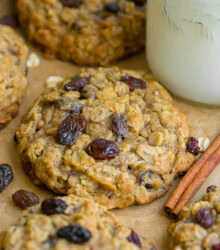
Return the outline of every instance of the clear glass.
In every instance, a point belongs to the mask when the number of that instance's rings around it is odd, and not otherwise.
[[[220,105],[220,0],[148,0],[147,13],[147,58],[149,66],[157,80],[159,81],[173,93],[176,95],[196,102]]]

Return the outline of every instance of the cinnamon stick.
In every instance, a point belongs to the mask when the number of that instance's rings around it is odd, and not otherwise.
[[[193,180],[193,181],[188,187],[180,199],[173,211],[173,215],[178,215],[182,209],[188,202],[196,192],[202,185],[206,180],[211,173],[216,167],[220,162],[220,148],[219,146],[216,150],[210,157],[201,169],[199,173],[197,174]]]
[[[208,148],[199,159],[199,160],[195,162],[191,168],[190,168],[186,174],[182,179],[172,194],[168,199],[164,206],[165,207],[165,211],[170,215],[172,215],[172,212],[174,208],[178,202],[180,198],[186,189],[190,184],[193,180],[194,178],[199,172],[202,167],[208,159],[215,151],[220,145],[220,135],[219,135]]]

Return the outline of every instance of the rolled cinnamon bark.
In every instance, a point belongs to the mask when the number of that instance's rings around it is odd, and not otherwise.
[[[174,209],[181,197],[184,192],[187,188],[192,182],[195,177],[199,172],[208,159],[215,151],[220,145],[220,135],[219,135],[208,148],[199,159],[199,160],[195,162],[191,168],[190,168],[186,174],[182,179],[172,194],[168,199],[164,206],[166,212],[169,216],[174,217],[175,217],[175,214],[172,214],[173,209]]]
[[[220,148],[219,146],[216,150],[210,157],[204,165],[199,172],[195,177],[192,182],[188,187],[173,210],[172,212],[174,216],[178,216],[178,215],[182,209],[188,202],[202,185],[206,180],[211,173],[217,166],[220,162]]]

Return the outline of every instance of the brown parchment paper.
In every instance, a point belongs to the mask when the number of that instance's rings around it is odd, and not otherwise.
[[[10,225],[15,222],[22,212],[13,204],[11,197],[12,194],[19,189],[24,189],[35,192],[39,196],[41,200],[54,194],[40,189],[32,184],[27,176],[23,172],[15,144],[13,140],[16,128],[19,124],[21,117],[43,90],[47,77],[58,75],[63,76],[76,73],[80,68],[75,65],[57,60],[48,60],[42,57],[41,53],[30,45],[30,50],[37,53],[41,60],[40,65],[36,68],[30,69],[28,77],[29,81],[29,86],[27,92],[26,98],[21,106],[19,114],[7,127],[0,131],[0,163],[8,163],[13,167],[14,179],[12,183],[4,192],[0,193],[0,231],[4,230]],[[167,227],[172,221],[166,217],[162,209],[164,203],[174,187],[163,197],[158,199],[150,204],[142,206],[133,206],[124,209],[112,210],[117,215],[121,222],[135,229],[141,235],[150,239],[159,250],[168,249],[168,240]],[[174,98],[175,105],[186,114],[194,136],[207,136],[211,141],[215,138],[217,134],[220,134],[220,108],[201,106],[185,102]],[[136,70],[148,70],[144,52],[140,54],[116,63],[118,67]],[[195,200],[200,198],[208,185],[214,184],[220,186],[220,164],[192,199]],[[14,0],[0,0],[0,17],[13,11]]]

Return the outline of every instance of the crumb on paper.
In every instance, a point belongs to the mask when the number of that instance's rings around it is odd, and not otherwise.
[[[201,152],[207,151],[206,150],[210,144],[210,140],[206,137],[199,137],[198,140],[198,144],[200,149],[200,153]]]
[[[35,67],[39,66],[40,63],[40,59],[37,54],[33,53],[30,53],[29,58],[27,62],[27,67],[32,68],[30,67]]]
[[[52,88],[56,87],[57,84],[64,80],[64,78],[60,76],[49,76],[46,81],[46,87],[48,88]]]

